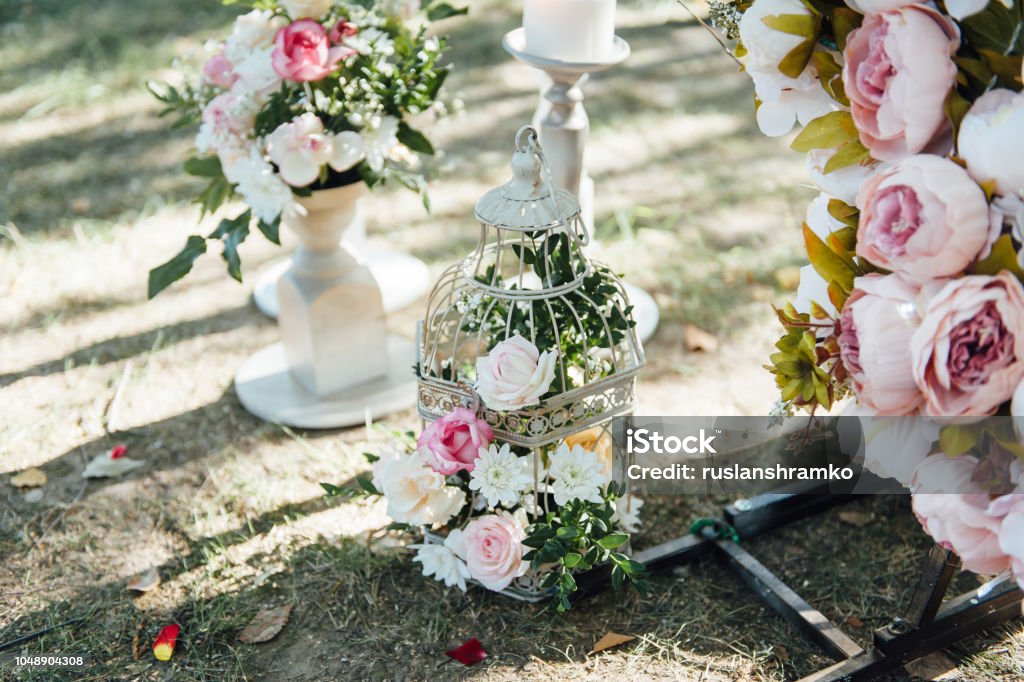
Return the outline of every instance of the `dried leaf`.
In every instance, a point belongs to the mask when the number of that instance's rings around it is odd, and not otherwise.
[[[46,473],[39,468],[33,467],[21,472],[10,479],[10,484],[17,488],[37,488],[46,484],[48,479]]]
[[[864,622],[859,618],[855,616],[851,616],[845,620],[846,624],[854,628],[861,628],[864,626]]]
[[[176,624],[170,624],[161,629],[152,647],[154,656],[158,661],[168,661],[171,657],[175,648],[177,639],[180,632],[180,626]]]
[[[839,520],[851,526],[862,527],[872,522],[872,519],[870,515],[861,512],[851,511],[843,511],[838,514]]]
[[[686,324],[684,328],[684,345],[687,350],[693,352],[702,351],[713,352],[717,351],[719,345],[718,340],[714,335],[699,328],[692,324]]]
[[[488,654],[481,643],[477,638],[473,637],[468,640],[456,648],[445,652],[447,656],[467,666],[473,665],[487,658]]]
[[[142,593],[148,592],[158,586],[161,581],[157,568],[152,567],[145,571],[132,577],[126,585],[126,589]]]
[[[951,659],[939,652],[935,652],[906,665],[905,669],[912,677],[933,682],[941,682],[945,680],[952,680],[957,678],[956,670],[957,666]]]
[[[625,635],[613,632],[608,632],[599,639],[594,645],[589,654],[593,654],[633,641],[637,637],[630,635]]]
[[[279,634],[288,621],[293,607],[292,603],[281,606],[260,611],[239,635],[239,641],[248,644],[255,644],[269,641]]]

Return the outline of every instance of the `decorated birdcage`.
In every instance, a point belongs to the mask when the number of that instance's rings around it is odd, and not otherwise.
[[[636,377],[645,362],[642,347],[635,334],[630,305],[621,280],[607,267],[589,260],[583,250],[590,236],[581,219],[579,203],[570,192],[554,188],[534,129],[526,126],[517,133],[511,181],[485,194],[475,206],[481,229],[476,251],[445,271],[431,293],[419,336],[418,413],[426,420],[436,419],[457,406],[479,406],[500,441],[528,447],[541,447],[630,411],[635,404]],[[478,360],[500,343],[518,335],[542,351],[553,350],[558,354],[553,383],[537,404],[510,410],[488,404],[478,393]]]
[[[445,271],[432,292],[418,335],[418,410],[426,425],[417,450],[436,471],[451,471],[450,461],[438,468],[434,449],[448,457],[456,440],[440,441],[452,421],[473,424],[473,439],[485,431],[490,443],[490,455],[482,448],[474,466],[447,478],[447,486],[461,486],[467,495],[463,509],[445,528],[426,527],[424,546],[438,547],[463,522],[467,535],[480,516],[518,514],[533,535],[523,540],[533,567],[507,583],[470,578],[513,597],[536,602],[574,582],[558,562],[578,549],[582,566],[612,561],[625,573],[643,570],[624,556],[628,544],[614,552],[587,550],[602,537],[605,545],[624,542],[637,522],[638,502],[613,481],[611,418],[629,413],[635,405],[637,375],[645,361],[623,284],[609,268],[589,260],[583,250],[590,238],[576,198],[566,190],[555,189],[535,130],[527,125],[516,134],[511,181],[483,195],[474,212],[481,225],[479,244],[469,256]],[[502,455],[522,465],[521,495],[493,502],[497,494],[480,473],[486,467],[499,468]],[[543,549],[544,537],[562,522],[580,530],[579,541],[569,540],[559,549]],[[603,522],[575,522],[568,517],[603,517]],[[514,467],[497,478],[506,481],[519,475]],[[550,558],[562,572],[552,577]],[[471,438],[465,430],[457,438]],[[568,605],[563,589],[561,605]]]

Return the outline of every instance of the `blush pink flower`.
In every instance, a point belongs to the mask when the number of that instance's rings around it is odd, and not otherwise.
[[[999,542],[1001,550],[1007,554],[1010,559],[1011,567],[1019,584],[1024,588],[1024,495],[1017,494],[1008,496],[1014,498],[1013,503],[1009,508],[1007,513],[1003,518],[999,534]]]
[[[940,546],[958,553],[966,569],[980,573],[998,573],[1009,567],[1010,559],[1000,545],[1000,531],[1003,525],[1003,516],[995,510],[987,492],[971,479],[978,461],[975,457],[950,458],[940,454],[928,457],[916,470],[912,485],[914,513],[926,531]]]
[[[494,439],[493,431],[486,421],[477,418],[475,414],[467,408],[460,407],[426,426],[418,440],[418,448],[421,455],[431,468],[447,477],[461,470],[473,471],[481,448],[487,448]]]
[[[1001,404],[1010,399],[1024,375],[1024,289],[1014,275],[1005,270],[995,276],[973,275],[945,282],[936,282],[925,287],[927,302],[920,325],[911,338],[910,348],[914,378],[924,396],[923,413],[934,417],[984,416],[994,413]]]
[[[989,232],[989,207],[984,193],[963,168],[948,159],[933,155],[918,155],[903,160],[871,176],[861,187],[856,205],[861,209],[857,236],[857,254],[879,267],[897,272],[914,281],[921,282],[960,274],[978,255],[987,244]]]
[[[232,64],[224,54],[223,49],[207,60],[203,67],[202,72],[205,79],[209,82],[225,90],[230,88],[239,79],[238,75],[234,73]]]
[[[345,39],[353,36],[358,33],[358,28],[350,22],[343,20],[339,20],[330,30],[328,35],[332,43],[336,45],[341,44]]]
[[[498,591],[505,589],[516,578],[526,573],[530,563],[523,560],[524,548],[523,541],[526,537],[525,526],[522,520],[507,512],[476,517],[462,531],[454,530],[449,538],[457,556],[465,561],[472,578],[491,590]]]
[[[310,19],[301,19],[277,30],[275,37],[275,47],[272,54],[272,65],[275,72],[283,79],[299,82],[319,81],[334,71],[341,60],[353,53],[350,49],[342,47],[331,47],[327,32],[321,24]]]
[[[844,365],[850,375],[853,388],[860,402],[880,415],[887,416],[907,414],[917,409],[923,399],[910,368],[909,343],[919,323],[914,302],[919,292],[919,288],[896,275],[869,275],[855,279],[854,289],[844,305],[840,318],[840,355]]]
[[[488,407],[495,410],[514,410],[537,404],[549,388],[554,380],[558,357],[555,351],[540,351],[532,342],[517,334],[495,345],[487,356],[478,358],[476,364],[477,375],[475,389]]]
[[[960,44],[959,30],[955,23],[932,8],[920,4],[865,15],[862,25],[849,35],[844,52],[843,80],[860,140],[876,159],[893,162],[922,151],[944,151],[950,147],[949,125],[944,110],[944,102],[955,81],[957,68],[952,59]]]

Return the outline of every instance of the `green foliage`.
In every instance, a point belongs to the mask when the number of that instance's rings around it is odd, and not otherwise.
[[[788,34],[805,38],[783,58],[779,65],[779,71],[790,78],[798,78],[809,62],[812,54],[820,36],[822,23],[820,15],[816,11],[809,14],[787,14],[764,16],[761,21],[770,28]]]
[[[206,240],[202,237],[195,234],[187,238],[185,247],[177,254],[168,261],[150,271],[148,279],[148,298],[152,299],[164,289],[172,283],[183,277],[190,272],[196,258],[206,252]]]
[[[615,512],[612,502],[625,493],[625,487],[612,481],[608,486],[600,503],[589,502],[576,499],[545,515],[543,519],[531,525],[523,544],[530,549],[524,556],[535,570],[543,566],[549,572],[540,585],[545,588],[555,588],[554,604],[560,613],[571,607],[570,597],[578,588],[572,573],[586,571],[600,565],[610,564],[613,585],[618,589],[627,583],[643,590],[646,586],[646,568],[621,552],[612,551],[628,543],[629,535],[618,530],[612,519]]]

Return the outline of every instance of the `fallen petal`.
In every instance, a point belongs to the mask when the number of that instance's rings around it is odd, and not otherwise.
[[[454,649],[446,651],[446,655],[455,660],[467,666],[475,664],[487,658],[488,654],[481,643],[477,638],[473,637]]]
[[[112,448],[109,454],[110,459],[118,459],[123,458],[126,454],[128,449],[126,445],[120,444]]]
[[[153,567],[131,578],[126,585],[126,589],[139,592],[148,592],[160,584],[160,577],[157,569]]]
[[[119,477],[129,472],[146,464],[146,462],[141,460],[135,460],[124,456],[114,459],[107,455],[99,455],[89,462],[89,463],[81,475],[86,478],[96,478]]]
[[[171,657],[174,651],[176,645],[176,641],[180,632],[180,626],[176,624],[171,624],[162,628],[153,645],[153,652],[156,659],[160,661],[168,661]]]
[[[262,643],[273,639],[284,627],[288,622],[293,605],[288,604],[279,607],[266,609],[258,613],[239,635],[239,640],[248,644]]]
[[[20,488],[35,488],[40,487],[46,484],[48,479],[46,473],[39,468],[33,467],[21,472],[10,479],[10,483],[15,487]]]

